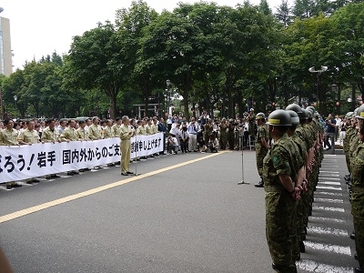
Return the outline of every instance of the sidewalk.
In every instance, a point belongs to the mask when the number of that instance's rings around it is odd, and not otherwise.
[[[312,216],[310,216],[305,244],[306,252],[301,254],[301,259],[297,264],[298,272],[320,272],[343,273],[350,273],[354,272],[354,268],[358,266],[358,262],[354,259],[355,249],[355,243],[349,236],[353,230],[353,226],[351,212],[351,206],[349,200],[349,189],[343,177],[348,173],[345,158],[342,149],[336,149],[335,154],[331,154],[331,151],[325,151],[324,157],[320,171],[319,180],[315,194],[315,200],[313,204]]]

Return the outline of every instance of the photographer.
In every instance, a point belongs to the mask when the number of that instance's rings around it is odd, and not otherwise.
[[[333,153],[335,150],[335,141],[336,125],[336,121],[333,117],[331,113],[330,113],[328,117],[325,121],[325,132],[326,132],[324,140],[324,146],[326,147],[325,150],[333,149]]]

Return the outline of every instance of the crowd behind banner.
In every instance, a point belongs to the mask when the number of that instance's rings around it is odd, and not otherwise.
[[[120,138],[110,138],[92,141],[77,141],[57,143],[39,143],[31,145],[13,146],[0,146],[0,183],[15,181],[31,178],[37,176],[48,176],[57,173],[68,172],[81,169],[92,168],[102,165],[112,164],[120,161],[121,152],[120,149]],[[148,156],[163,151],[163,133],[158,133],[153,135],[134,137],[130,140],[132,148],[131,155],[132,160],[138,156]]]
[[[8,189],[23,186],[15,181],[26,180],[27,185],[39,182],[39,177],[44,175],[46,179],[58,178],[60,173],[65,172],[69,175],[73,175],[95,168],[99,168],[104,165],[113,166],[120,163],[120,130],[122,123],[122,118],[101,120],[97,117],[78,119],[38,119],[16,120],[7,119],[0,122],[0,183]],[[131,141],[131,159],[136,161],[149,159],[167,153],[172,154],[192,152],[216,152],[221,149],[237,150],[248,145],[248,139],[253,139],[256,131],[256,125],[254,119],[254,108],[249,113],[245,113],[243,118],[229,119],[213,119],[205,112],[197,119],[193,117],[188,121],[183,117],[175,115],[169,117],[166,121],[162,118],[155,117],[135,118],[131,119],[130,126],[135,134]]]

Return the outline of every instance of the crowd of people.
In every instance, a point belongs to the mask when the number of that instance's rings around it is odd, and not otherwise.
[[[318,179],[320,163],[325,149],[335,147],[335,139],[341,136],[350,174],[346,176],[351,192],[352,211],[355,231],[351,236],[356,239],[357,257],[360,265],[355,272],[360,272],[364,265],[364,116],[364,105],[337,121],[331,114],[325,120],[316,112],[313,106],[302,108],[296,104],[291,104],[284,110],[274,110],[268,117],[263,113],[254,114],[254,109],[250,109],[249,113],[244,113],[242,118],[230,119],[211,119],[205,111],[199,118],[192,117],[191,120],[175,115],[165,120],[156,116],[130,119],[126,116],[119,118],[100,121],[98,117],[88,118],[84,120],[66,119],[58,119],[15,121],[7,119],[0,123],[0,144],[8,146],[15,145],[28,145],[47,142],[62,142],[95,140],[116,137],[121,139],[121,174],[126,176],[132,174],[129,169],[129,163],[140,158],[130,159],[130,139],[135,135],[152,135],[160,132],[164,133],[163,150],[159,154],[149,155],[152,158],[159,155],[195,152],[217,152],[221,150],[237,150],[247,148],[253,141],[256,152],[256,162],[260,181],[255,185],[266,190],[266,236],[269,249],[273,262],[273,269],[278,272],[297,272],[295,263],[300,259],[300,253],[305,251],[304,242],[307,231],[308,218],[311,213],[314,192]],[[10,182],[5,185],[9,189],[22,185],[15,182]],[[75,170],[67,173],[73,175],[86,170]],[[57,178],[57,174],[47,175],[46,179]],[[30,184],[38,181],[34,178],[25,181]]]
[[[82,141],[95,140],[116,137],[121,139],[121,152],[125,155],[130,153],[125,144],[133,135],[152,135],[160,132],[164,133],[165,138],[163,142],[163,151],[158,154],[151,155],[150,158],[163,154],[168,153],[172,154],[194,152],[216,152],[227,149],[232,150],[242,148],[248,145],[248,139],[253,139],[256,128],[254,118],[254,109],[251,109],[250,113],[246,113],[243,119],[211,119],[205,112],[197,119],[193,117],[189,120],[183,117],[175,115],[169,117],[166,121],[162,118],[156,116],[141,118],[134,118],[130,119],[125,116],[121,118],[101,120],[96,116],[91,118],[79,119],[67,118],[57,119],[52,118],[46,119],[38,119],[18,120],[6,119],[0,122],[0,145],[6,146],[31,145],[36,143]],[[124,175],[132,174],[129,169],[130,158],[127,159],[121,160],[121,174]],[[7,189],[21,187],[22,183],[10,182],[5,185]],[[81,169],[67,172],[67,175],[74,175],[90,169]],[[31,184],[39,182],[37,178],[27,179],[26,183]],[[46,175],[46,179],[59,178],[57,174]],[[147,159],[146,156],[141,159]]]

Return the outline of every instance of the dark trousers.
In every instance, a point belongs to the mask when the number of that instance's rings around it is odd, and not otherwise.
[[[182,153],[183,152],[187,152],[188,148],[188,139],[184,141],[182,140],[180,140],[180,145]]]
[[[335,133],[326,133],[324,140],[324,145],[330,149],[333,147],[335,147]],[[329,138],[331,140],[331,144],[329,140]]]

